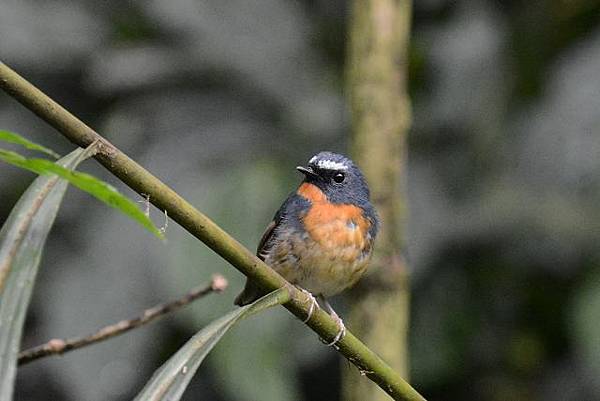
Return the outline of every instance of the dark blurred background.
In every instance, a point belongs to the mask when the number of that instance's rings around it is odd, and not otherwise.
[[[414,116],[409,141],[408,179],[409,217],[407,255],[412,274],[411,381],[429,400],[600,400],[600,156],[600,2],[588,0],[556,1],[461,1],[423,0],[415,2],[410,57],[410,86]],[[182,194],[252,249],[278,206],[300,178],[293,168],[319,150],[347,151],[349,119],[344,92],[344,67],[349,7],[346,1],[222,0],[127,1],[3,0],[0,4],[0,58],[101,133]],[[230,288],[162,321],[101,344],[22,367],[18,374],[16,400],[128,400],[138,392],[153,371],[195,331],[228,309],[244,278],[174,223],[168,226],[168,242],[160,243],[129,220],[78,191],[70,190],[48,242],[27,324],[24,347],[53,338],[85,334],[98,327],[131,316],[157,302],[176,297],[220,271],[230,279]],[[280,308],[244,322],[224,339],[195,377],[184,398],[222,401],[339,400],[340,356],[321,345],[315,335]],[[0,94],[0,125],[65,153],[73,146],[5,94]],[[5,165],[0,167],[0,222],[4,220],[33,175]],[[91,161],[82,169],[101,176],[135,199],[140,198]],[[343,295],[333,303],[344,314]],[[153,210],[154,221],[162,225],[161,212]]]

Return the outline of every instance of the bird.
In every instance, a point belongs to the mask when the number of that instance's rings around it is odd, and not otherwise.
[[[318,307],[317,297],[338,325],[339,331],[329,346],[337,343],[346,333],[345,325],[331,306],[327,299],[353,286],[366,271],[372,255],[374,242],[378,232],[380,223],[378,215],[370,200],[369,187],[361,170],[351,159],[341,154],[328,151],[321,151],[309,159],[307,165],[295,167],[304,177],[297,190],[291,193],[278,210],[259,242],[256,255],[268,265],[310,297],[311,305],[305,322],[310,319],[315,306]],[[267,292],[249,278],[243,290],[234,301],[235,305],[244,306],[259,298]]]

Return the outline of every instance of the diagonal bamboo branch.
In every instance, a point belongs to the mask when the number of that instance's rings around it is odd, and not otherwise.
[[[173,190],[101,136],[7,66],[0,62],[0,86],[3,90],[56,129],[76,145],[84,147],[97,140],[99,144],[96,159],[112,173],[138,193],[150,196],[152,203],[161,210],[166,210],[172,219],[247,276],[254,280],[267,290],[273,290],[286,286],[291,295],[291,300],[283,306],[303,321],[307,316],[311,302],[307,295],[298,290],[272,269]],[[376,383],[395,400],[416,401],[424,401],[423,397],[406,382],[374,352],[348,331],[341,341],[334,347],[359,369],[363,374]],[[317,309],[306,323],[310,327],[323,339],[330,341],[336,336],[338,329],[337,323],[323,310]]]
[[[213,292],[222,292],[228,285],[227,281],[222,275],[215,275],[209,284],[201,287],[197,287],[191,290],[182,297],[172,301],[160,304],[145,310],[138,316],[134,318],[120,321],[114,324],[104,327],[89,335],[67,339],[53,339],[43,344],[21,351],[18,357],[18,364],[23,365],[41,358],[53,355],[61,355],[67,352],[107,340],[114,337],[151,322],[162,316],[175,311]]]

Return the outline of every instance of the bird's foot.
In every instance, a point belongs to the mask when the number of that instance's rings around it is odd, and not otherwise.
[[[315,309],[318,305],[316,298],[314,297],[312,293],[300,287],[298,287],[299,290],[306,294],[309,298],[310,305],[309,310],[307,314],[307,316],[303,321],[304,324],[310,320]]]
[[[345,335],[346,333],[346,329],[345,325],[340,317],[334,312],[330,314],[332,315],[331,316],[335,321],[338,326],[339,330],[331,342],[327,343],[326,344],[326,345],[331,346],[335,346],[335,344],[339,342]]]
[[[325,308],[330,315],[334,320],[338,326],[339,330],[331,342],[327,342],[321,338],[321,341],[327,345],[336,348],[336,344],[345,336],[346,332],[346,328],[341,318],[337,314],[333,308],[329,303],[326,298],[321,295],[319,297]]]

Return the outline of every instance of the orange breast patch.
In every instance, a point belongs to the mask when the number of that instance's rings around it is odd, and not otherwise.
[[[308,183],[302,183],[298,189],[297,194],[307,199],[312,203],[321,202],[327,202],[327,199],[325,195],[316,185]]]
[[[364,249],[367,245],[366,233],[370,227],[370,221],[364,217],[362,211],[359,207],[348,204],[331,204],[321,190],[313,184],[305,183],[300,186],[297,193],[312,202],[312,206],[303,218],[304,225],[311,238],[325,248],[346,248],[347,258],[342,257],[342,259],[352,259],[356,257],[355,251]]]

